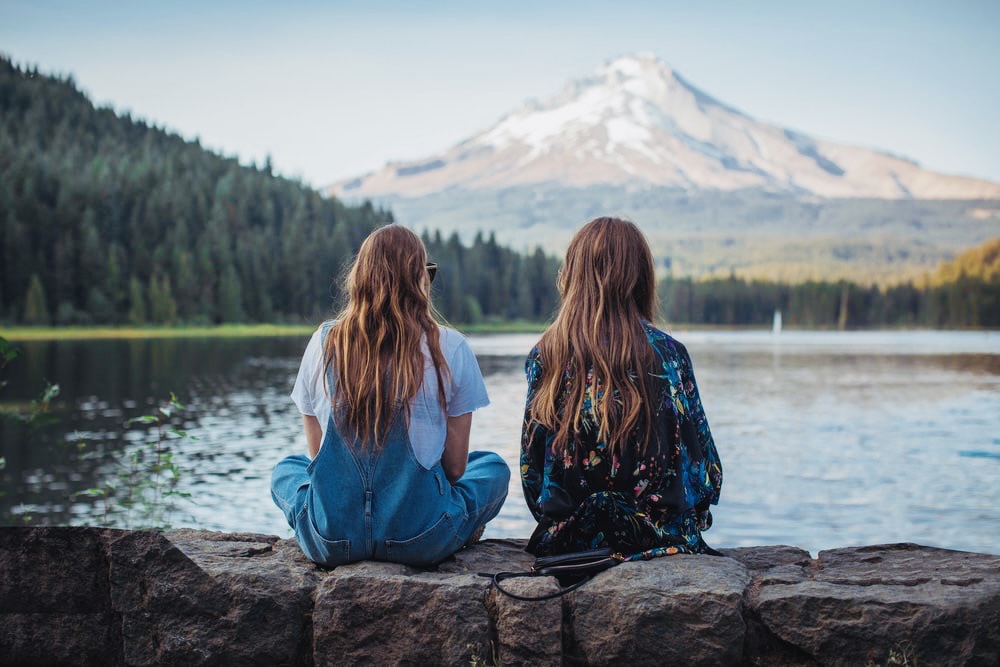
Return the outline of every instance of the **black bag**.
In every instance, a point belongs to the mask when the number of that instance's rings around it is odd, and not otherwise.
[[[597,574],[628,560],[637,560],[636,556],[629,558],[609,547],[605,547],[586,551],[536,558],[529,572],[519,572],[477,573],[482,576],[491,578],[492,584],[500,592],[514,599],[526,601],[540,601],[556,598],[578,589]],[[507,579],[518,577],[538,577],[540,576],[555,576],[563,588],[557,592],[537,597],[524,596],[513,593],[501,586],[501,582]],[[711,547],[699,536],[701,553],[724,558],[724,554]],[[653,550],[636,555],[643,560],[648,560]]]
[[[479,573],[480,576],[490,577],[493,585],[500,592],[514,599],[526,601],[541,601],[559,597],[579,588],[598,573],[625,561],[625,557],[606,547],[587,551],[537,558],[528,572],[517,572]],[[519,577],[539,577],[541,576],[555,576],[563,587],[557,592],[536,597],[524,596],[511,592],[500,585],[503,580]]]

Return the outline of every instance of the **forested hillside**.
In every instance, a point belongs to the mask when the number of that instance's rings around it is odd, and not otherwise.
[[[723,325],[770,325],[775,310],[782,311],[784,324],[807,328],[865,328],[895,326],[938,328],[1000,328],[1000,237],[966,251],[914,284],[909,282],[886,287],[863,285],[848,281],[787,284],[762,281],[749,281],[735,277],[695,282],[689,279],[665,279],[659,284],[660,297],[667,319],[672,322]]]
[[[47,76],[0,59],[0,274],[0,322],[34,324],[152,324],[278,321],[314,321],[328,314],[337,291],[332,287],[363,238],[376,227],[392,220],[391,213],[365,204],[352,208],[292,180],[272,175],[269,164],[248,168],[177,136],[107,108],[95,108],[72,79]],[[442,264],[435,299],[445,317],[471,322],[486,317],[544,319],[555,306],[555,262],[540,252],[525,258],[482,237],[470,248],[438,235],[427,238],[430,255]]]
[[[943,263],[925,283],[937,287],[960,281],[977,281],[994,284],[1000,284],[1000,238],[994,238],[976,247],[959,254],[953,261]]]

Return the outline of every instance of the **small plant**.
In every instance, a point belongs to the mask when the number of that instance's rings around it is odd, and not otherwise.
[[[899,642],[899,643],[890,650],[887,660],[887,665],[896,665],[908,667],[917,667],[917,660],[916,653],[911,643],[907,641]]]
[[[25,411],[16,409],[9,411],[0,411],[1,416],[19,421],[33,429],[36,429],[57,422],[59,418],[50,412],[51,403],[60,393],[59,385],[47,382],[38,399],[31,401],[29,409]],[[4,338],[0,336],[0,371],[4,370],[8,363],[20,356],[20,351],[14,347]],[[0,379],[0,390],[7,384],[6,380]]]
[[[473,649],[470,659],[470,667],[501,667],[501,663],[498,648],[494,642],[490,641],[487,649],[488,655],[484,656],[479,652],[484,648],[480,645],[469,646]]]
[[[901,641],[890,649],[884,663],[886,667],[890,666],[909,667],[918,667],[917,655],[913,645],[908,641]],[[866,665],[866,667],[881,667],[882,663],[871,660]]]
[[[26,411],[18,405],[10,409],[0,405],[0,419],[6,419],[22,424],[33,430],[59,421],[58,417],[50,412],[51,403],[59,394],[60,390],[59,386],[46,381],[46,385],[38,399],[32,401]],[[8,364],[20,355],[20,350],[13,346],[4,338],[0,336],[0,371],[4,370]],[[31,523],[33,516],[23,512],[15,515],[18,521],[24,524]],[[12,516],[6,510],[0,517],[4,523],[8,522]],[[0,457],[0,471],[6,468],[6,461],[4,457]],[[0,376],[0,390],[6,386],[7,381]],[[5,491],[0,487],[0,497],[5,496]]]
[[[177,489],[183,472],[174,460],[170,443],[183,438],[198,439],[171,425],[172,419],[187,408],[178,400],[175,394],[171,392],[169,400],[158,408],[156,413],[130,419],[125,423],[126,427],[141,424],[153,427],[154,435],[139,447],[118,455],[115,473],[99,486],[75,494],[99,498],[103,501],[103,525],[117,525],[125,528],[140,527],[165,529],[170,527],[169,518],[178,506],[178,501],[192,498],[191,494]],[[135,518],[140,522],[133,527]]]
[[[19,350],[11,345],[5,338],[0,337],[0,370],[6,367],[7,364],[19,355]],[[6,384],[6,381],[0,380],[0,389]]]

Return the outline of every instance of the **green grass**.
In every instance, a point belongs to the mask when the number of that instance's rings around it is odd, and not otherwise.
[[[449,325],[463,333],[470,334],[490,334],[513,333],[542,333],[545,329],[548,323],[538,322],[517,321],[501,322],[494,321],[474,324],[451,324]]]
[[[126,339],[179,338],[195,338],[218,337],[226,338],[243,337],[309,336],[315,329],[315,325],[251,324],[229,324],[213,326],[140,327],[117,327],[107,326],[85,327],[16,327],[0,329],[0,336],[10,341],[49,340]]]
[[[141,326],[116,326],[16,327],[0,328],[0,336],[10,341],[54,340],[141,339],[174,338],[190,338],[289,337],[294,336],[307,337],[315,331],[317,324],[232,324],[209,326]],[[543,333],[548,323],[542,322],[513,321],[491,321],[474,324],[458,323],[447,324],[465,334]],[[656,326],[667,331],[704,330],[741,330],[770,329],[770,325],[734,325],[726,326],[660,322]]]
[[[222,338],[255,337],[310,336],[315,330],[319,323],[299,325],[295,324],[230,324],[210,326],[116,326],[16,327],[0,328],[0,336],[10,341],[55,340],[138,339],[173,338],[202,338],[215,337]],[[546,328],[544,323],[515,321],[511,322],[487,322],[476,324],[448,324],[464,333],[473,334],[516,333],[540,333]]]

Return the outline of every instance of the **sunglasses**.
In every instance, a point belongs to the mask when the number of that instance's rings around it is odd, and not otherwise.
[[[430,281],[433,282],[435,278],[438,266],[437,263],[431,262],[426,263],[426,268]]]

